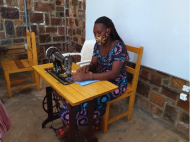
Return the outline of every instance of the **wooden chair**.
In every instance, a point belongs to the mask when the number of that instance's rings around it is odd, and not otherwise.
[[[132,84],[128,84],[126,92],[119,97],[115,99],[108,102],[107,104],[106,111],[103,117],[103,120],[102,131],[104,134],[107,133],[107,128],[109,124],[125,116],[128,116],[128,120],[130,120],[132,116],[132,114],[134,103],[136,91],[138,80],[140,69],[141,62],[142,58],[143,51],[143,47],[138,48],[126,45],[127,50],[134,53],[138,54],[137,60],[136,63],[135,69],[132,68],[128,66],[125,67],[126,71],[132,74],[133,74]],[[118,101],[122,99],[126,98],[130,96],[129,101],[128,111],[122,113],[114,117],[109,119],[109,113],[110,105],[114,102]]]
[[[34,32],[30,33],[29,30],[26,30],[27,42],[27,49],[28,59],[17,60],[7,61],[1,61],[2,67],[3,67],[4,75],[5,80],[8,91],[9,98],[13,97],[12,96],[12,90],[21,89],[33,86],[37,86],[37,89],[40,90],[39,78],[37,76],[36,79],[37,84],[36,82],[35,84],[35,78],[34,71],[32,67],[34,65],[38,65],[37,53],[36,46],[36,41]],[[11,87],[11,84],[15,84],[12,82],[17,82],[16,84],[20,82],[20,83],[24,81],[19,80],[22,79],[27,78],[30,77],[31,77],[32,81],[32,83],[18,86],[14,87]],[[23,76],[15,78],[11,78],[10,80],[9,74],[23,72],[24,72],[29,70],[31,75],[27,76]]]

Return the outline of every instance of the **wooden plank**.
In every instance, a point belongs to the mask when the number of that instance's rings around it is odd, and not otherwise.
[[[14,60],[15,63],[19,69],[21,68],[25,68],[25,67],[20,60]]]
[[[41,68],[45,68],[43,69],[48,68],[52,68],[53,67],[53,63],[48,63],[46,64],[38,65],[43,67]]]
[[[69,93],[70,96],[73,96],[71,97],[75,99],[71,100],[72,101],[78,104],[81,104],[77,102],[85,102],[82,100],[86,100],[86,98],[78,92],[76,90],[72,89],[71,88],[69,85],[65,85],[61,84],[60,85],[63,90],[66,90],[62,93],[65,94],[66,92]],[[64,99],[66,96],[64,95]]]
[[[31,66],[33,66],[33,61],[30,59],[23,59]]]
[[[9,70],[11,69],[9,65],[4,65],[2,66],[4,71]]]
[[[8,61],[1,61],[2,66],[4,71],[9,70],[11,69],[7,62]]]
[[[98,97],[104,94],[106,94],[115,90],[119,87],[113,84],[113,86],[111,87],[108,85],[109,83],[108,84],[104,83],[109,81],[99,81],[94,83],[93,83],[89,85],[83,86],[84,89],[89,91],[90,92],[94,92],[95,94],[91,96],[89,94],[88,100],[91,99]]]
[[[83,89],[82,86],[78,85],[80,84],[74,83],[72,84],[64,86],[67,87],[69,89],[75,91],[73,92],[77,92],[77,95],[79,93],[86,98],[87,97],[89,96],[89,92],[88,91]],[[75,95],[75,94],[74,93],[74,95]]]
[[[87,100],[91,100],[100,96],[108,93],[107,90],[103,90],[105,89],[100,86],[93,84],[92,84],[88,86],[89,87],[85,89],[89,92],[89,95],[87,99],[86,98],[86,102]],[[83,86],[84,88],[86,87],[84,86]],[[94,93],[91,93],[92,92]]]
[[[7,70],[8,73],[15,73],[27,71],[32,71],[34,69],[31,67],[27,68],[23,68],[14,70]]]
[[[7,61],[8,65],[9,65],[11,70],[15,70],[18,69],[18,68],[14,61]]]
[[[21,79],[17,80],[11,80],[10,83],[13,84],[19,84],[23,82],[25,82],[25,80],[19,80]]]
[[[36,33],[32,32],[32,49],[33,59],[32,57],[33,61],[33,65],[38,65],[38,59],[37,55],[36,42],[35,34]]]
[[[8,50],[8,54],[12,54],[21,53],[25,53],[27,51],[24,49],[11,49],[13,50]]]
[[[22,63],[26,68],[31,66],[28,64],[30,63],[28,63],[24,60],[20,60]]]
[[[118,87],[118,86],[106,80],[100,82],[104,83],[104,85],[106,85],[110,87],[111,88],[113,88]]]
[[[35,82],[36,79],[37,90],[40,91],[42,89],[40,88],[40,75],[35,70],[31,71],[32,82]],[[34,78],[32,76],[34,75]],[[32,74],[34,74],[32,75]],[[33,72],[33,73],[32,72]]]
[[[28,59],[28,61],[32,67],[34,64],[33,63],[33,59]]]
[[[133,52],[139,54],[139,48],[133,47],[134,46],[125,45],[127,50],[128,51]]]
[[[125,68],[128,73],[135,74],[135,69],[132,68],[128,66],[125,66]]]
[[[26,49],[32,53],[33,53],[33,52],[31,47],[30,47]]]
[[[28,75],[29,76],[22,76],[14,78],[9,79],[12,81],[13,80],[17,80],[21,79],[30,78],[32,76]]]
[[[130,114],[130,111],[125,111],[127,112],[124,112],[108,120],[108,124],[109,124],[117,120],[118,120],[123,117]]]
[[[86,98],[88,98],[93,97],[96,93],[97,95],[97,91],[94,89],[96,91],[92,91],[91,89],[84,89],[84,86],[82,86],[76,83],[72,83],[74,84],[69,85],[72,89],[78,92],[80,92],[80,94]]]
[[[107,90],[110,90],[110,87],[113,91],[114,90],[118,88],[118,86],[114,85],[116,87],[113,87],[113,88],[106,84],[107,81],[100,81],[96,82],[97,84]]]
[[[132,85],[128,83],[126,92],[132,92],[133,90]]]
[[[28,84],[14,87],[11,88],[11,90],[14,90],[26,88],[34,86],[36,86],[36,83],[31,83],[33,84]]]
[[[4,75],[6,82],[8,93],[10,99],[12,97],[12,93],[10,81],[9,73],[6,71],[5,70]]]

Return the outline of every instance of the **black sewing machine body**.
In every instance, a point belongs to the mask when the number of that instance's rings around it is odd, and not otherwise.
[[[61,83],[64,85],[67,85],[73,83],[74,81],[70,79],[72,70],[72,60],[70,56],[70,55],[66,57],[62,56],[62,54],[61,54],[56,50],[59,50],[55,47],[51,47],[46,50],[46,55],[48,58],[53,60],[53,68],[47,70],[47,72],[55,78]]]

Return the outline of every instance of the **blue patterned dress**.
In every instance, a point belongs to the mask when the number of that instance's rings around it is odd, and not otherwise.
[[[113,80],[108,80],[112,83],[118,86],[118,89],[112,92],[99,97],[95,98],[94,103],[95,101],[94,108],[94,114],[93,118],[94,120],[94,124],[95,124],[99,123],[100,117],[102,117],[104,114],[106,109],[107,103],[107,102],[116,98],[123,94],[126,90],[127,86],[127,80],[125,68],[125,64],[123,64],[121,71],[117,78]],[[112,65],[114,61],[120,61],[125,62],[126,58],[126,50],[125,45],[124,43],[119,41],[120,42],[117,42],[108,55],[104,57],[101,57],[100,52],[100,45],[99,47],[96,43],[94,47],[93,56],[94,56],[98,58],[98,64],[101,68],[100,73],[109,71],[112,69]],[[86,126],[88,123],[88,104],[87,102],[76,106],[76,124],[80,126]],[[59,113],[59,117],[64,120],[68,122],[69,122],[69,110],[64,104]]]

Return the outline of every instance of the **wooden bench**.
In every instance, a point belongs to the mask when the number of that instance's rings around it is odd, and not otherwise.
[[[33,70],[32,66],[34,65],[38,65],[37,53],[36,46],[36,41],[34,32],[30,33],[29,30],[26,30],[27,42],[27,49],[28,59],[19,60],[5,61],[1,61],[2,66],[4,73],[4,77],[8,91],[9,98],[13,97],[12,96],[12,90],[21,89],[28,87],[35,86],[37,86],[38,90],[40,90],[40,85],[36,83],[35,82],[34,68]],[[22,80],[19,79],[29,78],[27,77],[31,77],[32,81],[32,83],[18,86],[14,87],[10,87],[12,86],[10,85],[15,83],[13,82],[22,83]],[[22,72],[26,72],[24,71],[30,71],[31,76],[23,76],[15,78],[10,78],[9,74]],[[38,78],[36,78],[37,82],[39,82]]]
[[[103,117],[103,120],[102,131],[104,134],[107,133],[107,128],[109,124],[125,116],[128,116],[128,120],[130,120],[132,116],[132,114],[134,103],[136,91],[139,75],[141,62],[142,58],[143,51],[143,47],[138,48],[127,45],[126,44],[126,49],[131,52],[138,54],[138,55],[136,63],[135,69],[132,68],[128,66],[125,67],[126,71],[127,72],[133,74],[132,84],[128,83],[127,89],[126,92],[119,97],[115,99],[108,102],[107,105],[106,111]],[[114,102],[118,101],[122,99],[126,98],[129,97],[129,102],[128,111],[126,111],[114,117],[109,119],[109,113],[110,105]]]

